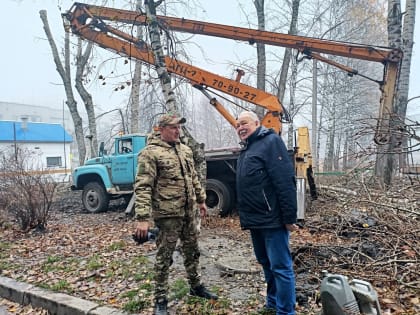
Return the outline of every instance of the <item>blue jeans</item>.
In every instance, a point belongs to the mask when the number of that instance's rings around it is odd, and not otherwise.
[[[295,281],[292,258],[289,247],[289,231],[285,228],[278,228],[274,229],[250,229],[255,255],[258,262],[262,265],[267,285],[267,292],[266,307],[271,308],[276,310],[276,315],[295,315],[294,309],[296,300],[295,287]]]

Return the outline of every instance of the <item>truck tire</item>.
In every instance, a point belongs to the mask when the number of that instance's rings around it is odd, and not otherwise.
[[[85,208],[88,212],[92,213],[96,213],[105,211],[108,209],[109,201],[109,197],[104,188],[100,183],[96,182],[90,182],[84,186],[82,197],[82,201]]]
[[[207,194],[206,204],[209,209],[215,208],[218,209],[220,216],[225,217],[233,212],[234,195],[231,189],[226,185],[222,182],[216,179],[207,179],[206,186],[206,196]]]

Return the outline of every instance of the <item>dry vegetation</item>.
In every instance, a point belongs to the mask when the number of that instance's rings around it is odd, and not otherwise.
[[[410,181],[400,178],[398,187],[386,193],[373,187],[377,186],[375,182],[366,182],[361,174],[352,174],[321,186],[320,197],[306,213],[305,227],[292,235],[292,246],[297,277],[298,314],[319,314],[320,306],[318,299],[322,270],[345,275],[352,279],[368,280],[378,292],[383,314],[416,314],[420,313],[419,292],[419,227],[420,181],[415,178]],[[78,194],[66,193],[54,203],[46,230],[24,233],[12,223],[3,223],[0,233],[1,241],[0,270],[2,275],[105,304],[135,313],[151,314],[152,299],[151,264],[155,248],[153,242],[138,247],[131,239],[133,222],[127,220],[120,204],[115,203],[109,212],[100,214],[83,213]],[[212,217],[204,222],[201,237],[203,278],[208,286],[219,293],[221,299],[214,304],[189,297],[181,260],[176,259],[171,276],[171,310],[175,314],[255,314],[264,302],[264,287],[261,274],[254,260],[248,234],[240,230],[237,217],[221,218]],[[219,268],[220,258],[229,256],[239,259],[238,273],[234,268],[228,272]],[[24,307],[9,303],[9,310],[22,311]]]

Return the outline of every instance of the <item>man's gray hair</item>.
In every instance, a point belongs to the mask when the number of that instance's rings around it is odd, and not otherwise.
[[[258,117],[254,112],[250,111],[243,111],[243,113],[242,111],[238,117],[245,116],[246,116],[250,117],[253,121],[257,121],[260,122],[259,118]]]

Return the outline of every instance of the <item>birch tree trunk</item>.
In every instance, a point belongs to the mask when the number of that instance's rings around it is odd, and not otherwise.
[[[326,171],[331,171],[333,170],[334,160],[335,139],[335,131],[336,125],[335,112],[335,106],[332,106],[332,110],[333,112],[331,115],[333,118],[328,129],[328,136],[327,143],[326,148],[327,146],[326,152],[325,165]]]
[[[81,166],[84,162],[86,154],[86,150],[83,131],[82,120],[77,109],[77,103],[74,97],[71,81],[70,62],[70,45],[69,32],[65,31],[64,62],[64,67],[61,61],[56,45],[49,26],[46,9],[39,12],[43,25],[44,31],[46,35],[52,51],[53,57],[56,67],[56,69],[62,79],[66,95],[66,103],[69,109],[75,128],[75,133],[79,156],[79,163]]]
[[[393,109],[393,113],[391,113],[391,118],[390,125],[391,133],[390,143],[384,147],[386,151],[383,173],[383,180],[386,187],[391,185],[397,162],[395,151],[397,147],[397,136],[396,131],[398,130],[397,111],[398,111],[399,93],[397,88],[397,94],[394,100]],[[388,0],[388,34],[389,46],[397,48],[401,48],[402,44],[402,22],[401,5],[400,0]]]
[[[129,101],[130,117],[130,128],[129,132],[134,133],[138,133],[140,129],[139,121],[140,99],[140,92],[141,82],[142,72],[141,74],[142,68],[142,63],[136,59],[135,63],[135,67],[133,76],[132,81],[130,97]],[[143,26],[137,26],[137,39],[140,41],[143,37]],[[141,0],[137,0],[136,9],[139,13],[141,10]]]
[[[314,171],[318,171],[319,167],[318,166],[318,148],[317,144],[318,134],[318,116],[317,112],[318,108],[317,109],[318,103],[318,77],[317,60],[313,58],[313,69],[312,73],[313,77],[312,80],[312,114],[311,112],[312,120],[311,143],[312,153],[312,157],[313,167]]]
[[[378,146],[378,151],[375,169],[376,174],[385,186],[386,187],[390,186],[395,168],[395,150],[397,141],[395,132],[397,129],[396,120],[396,116],[398,105],[395,103],[398,102],[398,95],[394,99],[393,111],[390,115],[391,122],[389,123],[391,135],[389,144]],[[388,0],[388,44],[390,47],[399,48],[401,47],[402,33],[401,27],[402,27],[401,21],[402,17],[400,0]]]
[[[261,90],[265,91],[265,87],[266,65],[266,61],[265,44],[257,43],[257,88]],[[256,10],[258,22],[258,30],[265,30],[265,19],[264,4],[264,0],[253,0]],[[264,108],[257,106],[256,107],[255,111],[260,119],[264,116]]]
[[[92,97],[90,93],[86,90],[83,84],[83,73],[86,68],[93,46],[93,42],[88,42],[86,49],[83,53],[83,40],[80,38],[78,38],[78,44],[76,60],[76,66],[75,87],[82,99],[87,113],[89,130],[90,132],[90,157],[92,158],[97,156],[98,143],[97,140],[97,131],[95,113]]]
[[[158,23],[156,17],[156,8],[162,1],[157,1],[155,4],[154,0],[145,0],[145,5],[148,22],[148,27],[152,50],[154,55],[156,68],[161,84],[166,104],[166,110],[179,113],[179,111],[176,104],[175,95],[171,85],[171,78],[166,67],[165,58],[162,47]],[[182,130],[184,134],[181,140],[192,149],[196,169],[203,187],[205,190],[206,174],[207,171],[204,153],[204,144],[199,143],[195,140],[184,126]]]
[[[156,7],[163,1],[154,2],[154,0],[145,0],[145,7],[148,20],[148,27],[151,46],[154,55],[155,61],[156,70],[161,84],[162,91],[164,95],[164,99],[166,103],[165,105],[167,112],[179,112],[176,104],[175,95],[171,85],[171,78],[167,70],[165,62],[165,56],[163,52],[160,35],[159,29],[158,22],[156,18]]]
[[[139,61],[135,61],[135,67],[133,76],[132,81],[132,89],[131,89],[129,105],[130,111],[130,128],[129,133],[138,133],[140,129],[139,117],[140,97],[141,78],[142,76],[141,72],[142,70],[142,63]]]
[[[413,40],[414,36],[415,22],[416,0],[406,0],[406,5],[403,25],[402,44],[403,56],[398,87],[398,92],[397,107],[396,111],[400,122],[404,124],[407,112],[408,97],[409,89],[410,71],[411,65],[412,53],[414,42]],[[400,168],[405,167],[407,163],[407,158],[408,140],[406,135],[402,135],[401,142],[401,148],[405,151],[399,155],[399,164]]]
[[[317,160],[318,161],[320,160],[319,153],[321,150],[321,131],[323,128],[324,123],[324,119],[322,119],[324,112],[326,111],[324,102],[320,102],[320,113],[319,117],[320,117],[318,126],[316,132],[318,136],[317,136],[316,140],[317,140],[316,144]],[[317,167],[316,170],[319,171],[320,171],[320,163],[318,163],[316,167]],[[322,168],[324,172],[325,170],[325,157],[324,160],[324,164]]]
[[[289,112],[292,113],[297,113],[296,94],[297,80],[298,66],[296,61],[293,61],[292,63],[290,79],[290,97]],[[288,124],[288,131],[287,136],[288,140],[287,145],[290,150],[294,147],[294,135],[295,131],[293,123]],[[290,55],[289,58],[288,62],[290,63]],[[286,72],[286,78],[284,79],[287,79],[287,74]],[[283,71],[283,66],[282,69]]]
[[[292,49],[290,48],[286,48],[285,51],[282,66],[278,83],[278,88],[277,95],[281,103],[283,103],[287,80],[288,71],[291,57]],[[300,0],[292,0],[292,16],[288,34],[292,35],[296,35],[297,31],[297,25],[299,10]]]

